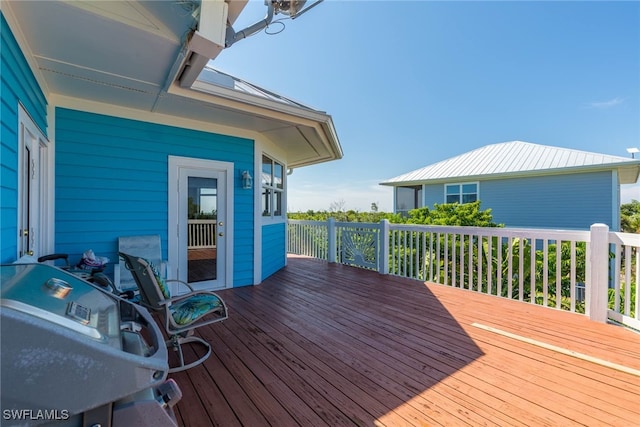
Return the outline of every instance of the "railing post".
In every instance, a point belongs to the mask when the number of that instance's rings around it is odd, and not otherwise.
[[[608,318],[608,297],[609,243],[608,239],[609,227],[604,224],[593,224],[590,229],[590,258],[589,263],[591,283],[588,284],[587,295],[587,306],[590,319],[599,322],[606,323]]]
[[[380,221],[379,244],[379,262],[378,260],[379,272],[382,274],[389,274],[389,222],[387,219],[383,219]]]
[[[336,237],[336,233],[335,218],[329,218],[327,222],[328,234],[328,263],[335,263],[336,261],[337,246]]]

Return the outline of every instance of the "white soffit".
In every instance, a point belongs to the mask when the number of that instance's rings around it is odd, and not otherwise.
[[[165,25],[146,9],[141,2],[135,1],[94,1],[72,0],[63,2],[71,6],[76,7],[110,19],[116,21],[147,31],[166,38],[179,44],[180,40],[171,29]],[[189,13],[184,8],[183,13]],[[178,1],[174,3],[178,6]]]

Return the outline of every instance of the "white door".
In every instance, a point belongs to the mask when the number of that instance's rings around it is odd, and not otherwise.
[[[170,230],[175,226],[176,233],[174,239],[169,235],[169,266],[175,273],[175,277],[190,284],[195,290],[213,290],[231,287],[230,260],[232,228],[230,223],[229,198],[230,171],[220,162],[179,158],[183,161],[178,164],[169,164],[176,176],[176,189],[170,189],[170,195],[175,193],[175,201],[170,200]]]
[[[46,207],[47,209],[46,194],[47,140],[24,109],[20,105],[19,112],[19,162],[18,171],[19,177],[18,196],[19,200],[18,213],[18,257],[26,255],[43,256],[42,250],[46,249],[43,239],[47,222]]]

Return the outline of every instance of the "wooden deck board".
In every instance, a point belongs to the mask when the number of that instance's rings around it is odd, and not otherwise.
[[[213,354],[203,365],[173,375],[185,394],[176,411],[181,425],[307,426],[502,425],[577,425],[640,426],[640,377],[472,326],[476,323],[640,370],[640,334],[615,326],[590,322],[587,317],[443,286],[423,283],[310,259],[291,257],[288,266],[258,286],[232,289],[220,292],[229,307],[230,319],[200,329],[198,334],[213,343]]]

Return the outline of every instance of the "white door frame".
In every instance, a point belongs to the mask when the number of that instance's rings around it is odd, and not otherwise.
[[[179,190],[180,169],[211,171],[221,172],[224,176],[225,186],[223,190],[225,199],[223,202],[226,225],[222,242],[218,242],[219,250],[224,250],[223,277],[218,277],[223,289],[233,287],[233,215],[234,185],[233,163],[203,159],[174,156],[168,156],[168,265],[168,278],[175,278],[187,282],[187,273],[186,268],[180,269],[179,236],[180,229],[186,230],[186,219],[182,219],[184,224],[180,223],[181,219],[179,213],[180,209]]]
[[[51,157],[49,151],[49,142],[22,105],[18,102],[18,179],[17,194],[18,198],[17,213],[17,257],[30,254],[22,253],[25,215],[28,215],[29,226],[27,231],[30,242],[29,247],[35,257],[39,257],[52,250],[51,246],[52,220],[53,215],[52,202],[53,185],[49,176],[49,172],[51,165]],[[28,149],[30,153],[31,159],[29,166],[25,166],[25,154]],[[29,210],[25,213],[25,197],[29,197]],[[25,187],[25,179],[29,179],[30,192]]]

